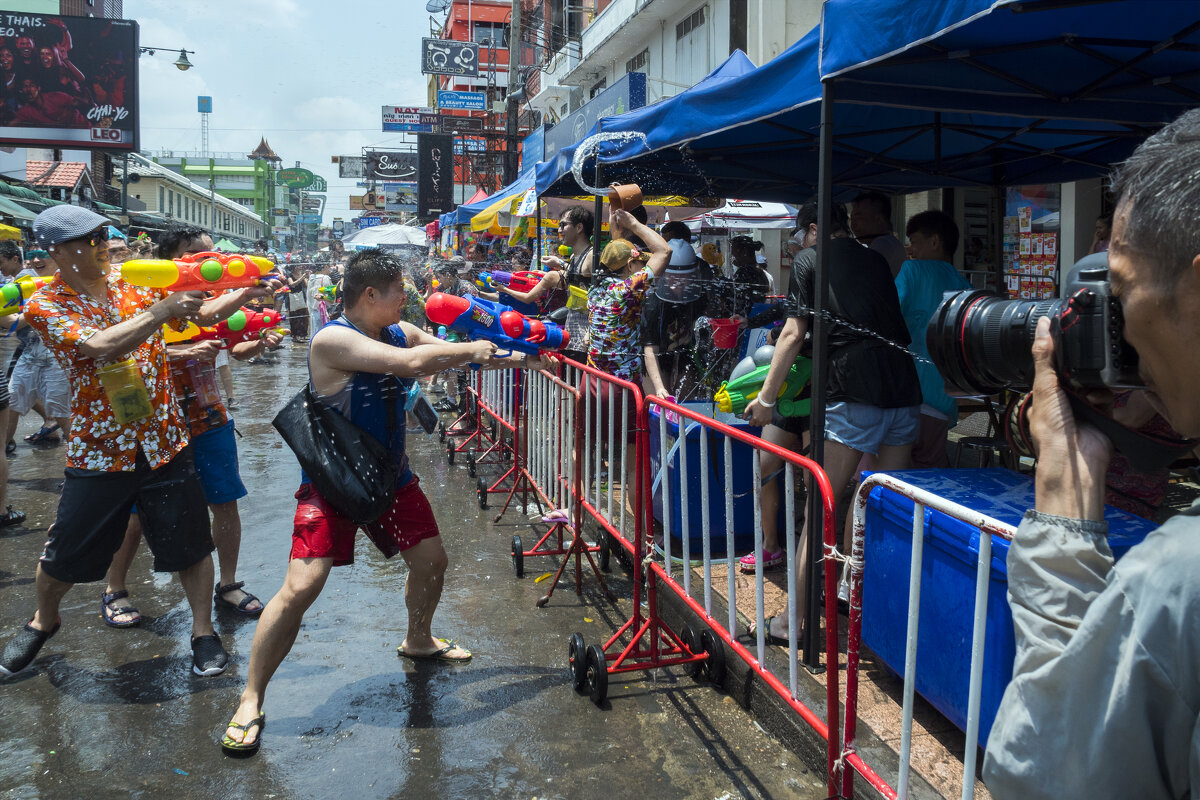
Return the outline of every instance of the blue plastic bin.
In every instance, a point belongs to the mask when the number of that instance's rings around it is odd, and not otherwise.
[[[732,444],[733,478],[731,486],[725,482],[724,437],[716,433],[709,433],[707,465],[702,465],[700,457],[701,425],[684,419],[687,453],[688,531],[691,558],[698,559],[702,556],[703,538],[701,488],[701,468],[708,470],[710,546],[713,554],[725,555],[726,547],[725,506],[727,490],[733,493],[735,549],[738,553],[752,551],[754,544],[753,448],[735,440]],[[670,484],[672,555],[679,556],[682,552],[683,519],[680,474],[680,454],[678,446],[679,425],[668,420],[668,467],[666,477]],[[650,410],[650,455],[653,480],[653,513],[656,520],[664,522],[662,488],[658,478],[661,462],[659,409],[653,406]],[[683,403],[686,408],[716,419],[734,428],[756,434],[761,430],[728,413],[716,411],[713,403]],[[781,488],[777,525],[781,543],[786,535],[782,473],[774,479]]]
[[[927,508],[925,512],[925,546],[922,563],[922,592],[918,641],[916,691],[961,729],[966,728],[976,567],[980,532],[969,525]],[[898,675],[904,668],[912,537],[913,502],[883,487],[873,488],[866,507],[865,559],[862,642]],[[914,470],[891,473],[908,483],[1014,526],[1034,504],[1033,478],[1001,469],[963,469],[959,470]],[[981,702],[980,745],[985,745],[1004,691],[1012,676],[1016,637],[1007,598],[1007,540],[993,536]],[[1151,522],[1107,506],[1105,514],[1110,526],[1109,544],[1118,559],[1158,526]]]

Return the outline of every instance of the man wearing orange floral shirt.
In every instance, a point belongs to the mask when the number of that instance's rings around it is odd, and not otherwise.
[[[207,326],[232,314],[249,298],[269,294],[268,287],[233,291],[205,303],[203,292],[168,292],[133,286],[108,266],[108,220],[86,209],[64,205],[45,210],[34,220],[34,235],[60,267],[55,280],[28,301],[25,317],[70,375],[72,424],[68,441],[65,480],[57,514],[36,573],[37,613],[9,642],[0,656],[0,674],[13,674],[26,668],[60,625],[59,605],[73,584],[102,580],[123,538],[131,507],[136,500],[156,571],[178,572],[192,612],[192,669],[196,675],[215,675],[225,670],[228,658],[211,622],[212,543],[204,493],[195,475],[187,425],[176,397],[162,334],[162,324],[189,320]]]

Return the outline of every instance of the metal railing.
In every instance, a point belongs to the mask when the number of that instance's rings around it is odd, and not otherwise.
[[[862,482],[854,499],[852,553],[849,561],[851,590],[847,651],[847,688],[844,731],[839,758],[839,783],[842,796],[849,797],[852,789],[853,772],[857,772],[887,798],[908,798],[910,785],[913,710],[915,698],[922,567],[925,536],[925,509],[929,508],[978,528],[980,532],[976,570],[975,601],[972,631],[963,780],[961,797],[965,800],[974,796],[975,777],[979,732],[988,597],[991,563],[992,535],[1011,540],[1017,531],[1014,527],[884,473],[873,473]],[[912,548],[909,582],[899,772],[894,791],[855,751],[859,670],[862,622],[862,604],[867,500],[873,488],[881,486],[913,501]]]

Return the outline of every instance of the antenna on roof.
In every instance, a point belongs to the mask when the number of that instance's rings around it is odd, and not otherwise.
[[[443,12],[449,9],[452,3],[452,0],[428,0],[426,7],[426,12],[435,13]]]

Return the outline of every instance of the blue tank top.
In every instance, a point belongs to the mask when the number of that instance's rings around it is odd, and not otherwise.
[[[405,447],[406,416],[405,401],[414,379],[401,379],[390,375],[356,372],[341,390],[331,395],[319,396],[313,383],[310,366],[309,377],[310,388],[319,399],[352,421],[391,450],[398,469],[397,489],[412,481],[413,475],[409,467]],[[398,323],[382,329],[382,341],[397,347],[407,347],[406,337]],[[389,442],[386,395],[390,388],[394,393],[395,418]],[[325,327],[338,325],[362,333],[351,323],[342,317],[328,323]],[[302,482],[308,482],[308,476],[302,475]]]

